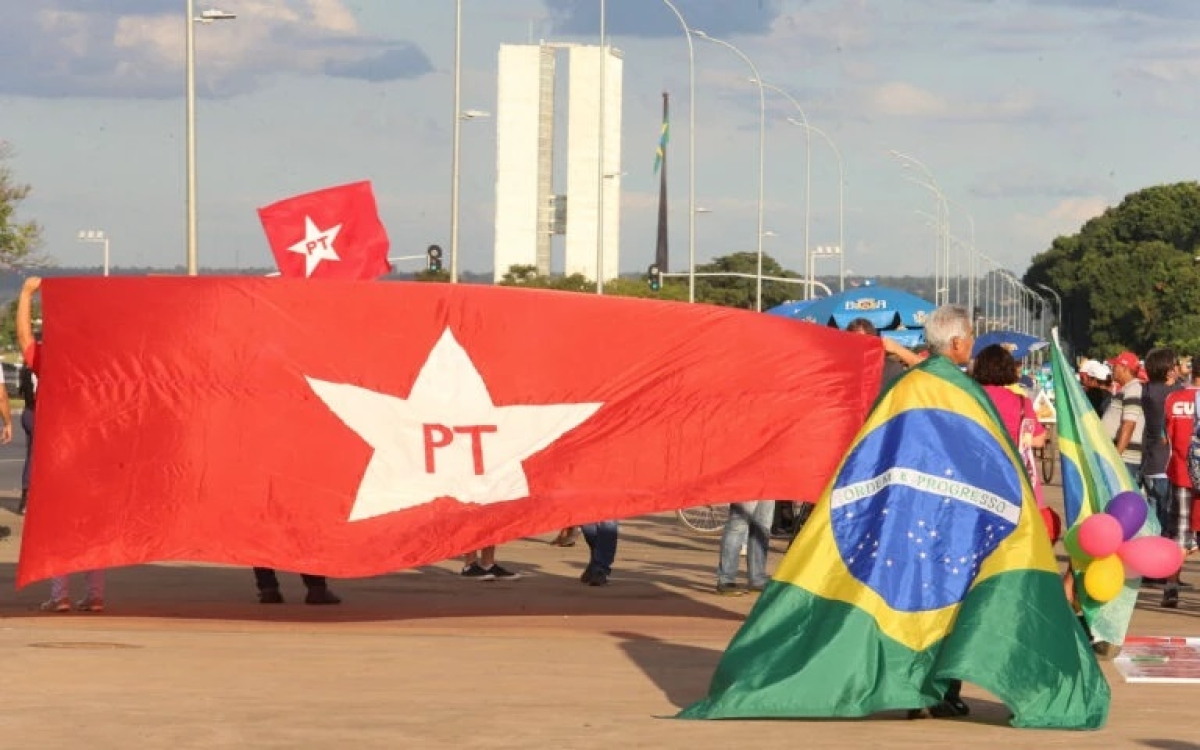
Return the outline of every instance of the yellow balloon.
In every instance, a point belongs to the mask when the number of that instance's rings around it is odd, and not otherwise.
[[[1084,574],[1084,588],[1088,595],[1097,602],[1103,603],[1111,600],[1122,590],[1125,578],[1124,566],[1118,555],[1112,554],[1102,558],[1094,559],[1088,566]]]

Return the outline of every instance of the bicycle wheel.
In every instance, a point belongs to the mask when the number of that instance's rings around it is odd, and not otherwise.
[[[676,512],[681,523],[694,532],[705,535],[715,535],[721,533],[729,515],[729,504],[718,504],[716,505],[704,505],[680,509]]]

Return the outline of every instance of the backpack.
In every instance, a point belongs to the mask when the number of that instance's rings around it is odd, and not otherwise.
[[[1188,448],[1187,461],[1188,474],[1194,488],[1200,488],[1200,419],[1195,418],[1200,414],[1200,389],[1194,397],[1193,410],[1193,429]]]

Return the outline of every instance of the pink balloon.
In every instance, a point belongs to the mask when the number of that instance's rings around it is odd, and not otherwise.
[[[1182,565],[1184,557],[1182,550],[1174,540],[1158,536],[1137,537],[1123,543],[1116,553],[1124,563],[1130,575],[1152,578],[1167,578],[1178,572]]]
[[[1087,518],[1079,525],[1078,542],[1080,547],[1085,553],[1094,558],[1101,558],[1116,553],[1122,545],[1123,540],[1123,530],[1119,521],[1106,513],[1098,513]]]

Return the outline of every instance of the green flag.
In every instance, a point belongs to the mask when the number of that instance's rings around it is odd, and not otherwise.
[[[1052,366],[1059,451],[1061,461],[1065,522],[1068,528],[1076,526],[1092,515],[1103,511],[1113,496],[1123,491],[1138,489],[1085,393],[1074,370],[1068,363],[1058,344],[1056,331],[1051,344]],[[1127,579],[1121,593],[1102,605],[1088,597],[1082,585],[1076,585],[1076,591],[1093,635],[1099,640],[1120,646],[1123,642],[1137,601],[1141,578]],[[1150,512],[1138,536],[1157,535],[1160,529],[1154,513]]]
[[[667,146],[669,142],[670,134],[669,117],[665,110],[662,123],[660,138],[656,151],[654,166],[654,172],[656,175],[665,158]]]
[[[1055,558],[1023,464],[988,396],[945,357],[934,357],[901,377],[877,402],[805,526],[720,661],[706,698],[680,713],[685,718],[780,718],[859,717],[886,710],[922,708],[939,702],[952,678],[977,684],[1006,703],[1016,727],[1094,729],[1106,722],[1110,689],[1063,593]]]

